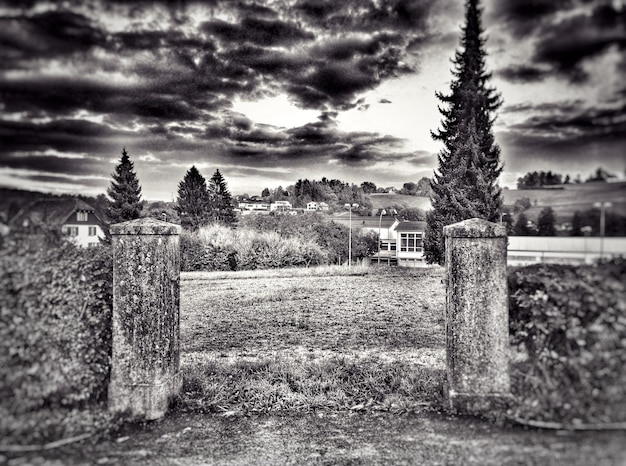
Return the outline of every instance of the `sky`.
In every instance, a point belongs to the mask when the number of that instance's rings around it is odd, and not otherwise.
[[[262,189],[294,184],[299,178],[334,178],[357,184],[370,180],[380,187],[398,186],[432,176],[442,144],[430,138],[441,122],[436,92],[449,93],[453,55],[458,48],[465,13],[462,0],[281,0],[135,1],[113,0],[58,1],[0,0],[0,186],[40,191],[97,195],[106,191],[123,147],[130,153],[146,200],[175,200],[178,184],[193,164],[208,179],[219,168],[233,194],[259,195]],[[503,98],[493,129],[505,164],[500,185],[514,187],[516,179],[529,171],[548,170],[585,178],[600,166],[624,179],[626,168],[626,0],[485,0],[481,1],[491,83]]]

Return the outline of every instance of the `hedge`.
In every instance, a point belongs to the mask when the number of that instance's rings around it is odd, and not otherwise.
[[[594,266],[578,266],[541,264],[511,270],[509,274],[510,341],[524,350],[527,359],[512,366],[513,388],[520,401],[517,411],[517,416],[539,420],[578,423],[626,422],[626,289],[624,281],[626,274],[626,261],[621,258]]]
[[[16,238],[5,242],[0,251],[0,295],[2,299],[0,309],[0,376],[3,382],[0,386],[0,396],[3,412],[18,415],[44,407],[79,407],[105,400],[110,366],[112,295],[112,261],[110,247],[105,245],[87,249],[81,249],[68,242],[34,245],[32,241]]]
[[[216,225],[211,225],[194,232],[183,231],[180,238],[181,250],[181,270],[186,271],[210,271],[243,270],[297,267],[305,267],[324,264],[328,263],[328,258],[320,246],[312,240],[293,237],[282,237],[278,233],[269,231],[257,231],[245,228],[234,230],[224,226]]]

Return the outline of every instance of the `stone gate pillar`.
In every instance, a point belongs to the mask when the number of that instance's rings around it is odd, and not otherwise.
[[[149,420],[157,419],[165,415],[170,397],[180,392],[182,380],[179,370],[179,307],[180,259],[179,240],[180,226],[149,218],[144,218],[111,225],[113,253],[113,327],[111,372],[109,388],[109,411],[126,411],[135,418]]]
[[[508,310],[508,298],[506,266],[507,241],[505,228],[501,225],[475,218],[444,227],[446,275],[446,350],[447,368],[446,401],[449,409],[458,413],[478,414],[505,407],[510,401]]]

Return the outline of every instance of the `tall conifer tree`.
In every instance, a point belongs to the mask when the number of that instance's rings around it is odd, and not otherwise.
[[[200,173],[194,165],[186,173],[182,181],[179,183],[176,209],[180,217],[182,227],[191,230],[196,230],[200,227],[210,223],[211,218],[210,211],[210,195],[206,180]]]
[[[211,204],[212,213],[214,218],[219,221],[228,225],[235,223],[235,217],[232,202],[232,197],[227,187],[226,181],[218,168],[210,180],[213,187],[213,194]]]
[[[432,191],[431,199],[433,210],[428,213],[424,244],[426,262],[444,264],[443,226],[474,217],[495,221],[499,218],[502,206],[501,190],[496,182],[502,170],[499,147],[495,143],[492,128],[495,117],[494,113],[501,104],[500,96],[488,83],[491,77],[485,70],[485,40],[482,36],[481,13],[478,0],[467,0],[465,24],[462,30],[461,49],[456,52],[454,59],[453,80],[449,96],[438,92],[437,97],[445,106],[438,108],[443,117],[439,131],[431,132],[432,138],[443,142],[444,147],[439,154],[439,166],[431,183]]]
[[[123,148],[120,163],[116,166],[115,171],[112,175],[113,180],[107,191],[107,193],[111,200],[107,209],[107,214],[112,223],[117,223],[138,218],[144,205],[141,201],[141,188],[134,169],[134,165],[129,156],[125,148]]]

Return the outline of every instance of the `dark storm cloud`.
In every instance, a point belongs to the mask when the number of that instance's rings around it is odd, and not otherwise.
[[[494,23],[504,23],[508,29],[518,38],[523,38],[541,29],[553,19],[556,13],[571,8],[577,3],[576,0],[500,0],[494,3],[494,9],[492,13]]]
[[[49,155],[22,155],[0,155],[0,167],[12,169],[25,169],[56,174],[61,174],[81,176],[88,176],[100,172],[109,167],[109,165],[95,159],[85,158],[81,159],[60,157]]]
[[[503,79],[515,83],[525,83],[540,82],[551,73],[547,70],[536,66],[528,65],[513,65],[497,70],[496,74]]]
[[[516,40],[532,39],[534,48],[533,64],[526,63],[509,66],[496,72],[504,79],[514,82],[538,82],[553,74],[549,70],[537,64],[547,65],[556,73],[575,83],[583,83],[588,77],[583,65],[588,60],[598,56],[605,52],[613,45],[623,54],[626,47],[626,10],[623,6],[619,9],[607,0],[590,1],[582,0],[510,0],[496,3],[492,15],[494,24],[502,23],[505,29],[512,32]],[[626,59],[622,59],[621,67],[626,67]]]
[[[345,28],[363,31],[369,31],[384,28],[410,30],[420,29],[426,26],[428,17],[435,0],[416,1],[412,0],[384,0],[375,3],[369,0],[360,0],[339,2],[335,0],[302,0],[297,2],[294,10],[301,13],[304,18],[323,28]]]
[[[77,183],[83,186],[98,188],[105,188],[110,182],[110,180],[103,178],[104,179],[82,177],[78,176],[74,177],[69,176],[35,175],[28,175],[16,174],[15,176],[20,179],[38,182],[61,184],[67,185],[70,189],[76,186]]]
[[[270,20],[250,17],[246,17],[239,23],[230,23],[220,20],[216,20],[205,22],[202,26],[202,30],[211,36],[219,39],[227,44],[241,42],[247,42],[264,46],[287,45],[304,40],[313,40],[316,36],[308,31],[304,30],[296,24],[279,20]]]
[[[49,11],[31,16],[0,17],[0,57],[11,60],[30,59],[37,57],[49,58],[58,55],[67,55],[75,52],[87,50],[94,46],[103,44],[105,39],[105,33],[95,26],[90,19],[82,15],[68,11]],[[7,66],[6,62],[0,66]]]
[[[590,157],[600,165],[611,166],[615,164],[623,164],[624,158],[623,142],[626,138],[626,105],[602,109],[573,110],[574,106],[566,104],[559,109],[552,107],[552,113],[534,116],[497,134],[497,138],[503,147],[503,153],[506,158],[505,163],[509,169],[519,170],[531,163],[541,160],[558,167],[564,163],[572,165],[588,163]]]
[[[112,1],[108,2],[68,0],[60,6],[41,2],[7,2],[16,8],[0,16],[0,109],[3,114],[11,115],[11,121],[0,121],[0,166],[11,169],[33,169],[40,182],[46,175],[59,181],[60,174],[109,176],[111,168],[108,162],[125,145],[135,157],[151,154],[164,164],[209,159],[227,163],[242,160],[264,168],[318,161],[352,166],[396,159],[415,160],[415,154],[396,153],[402,140],[374,133],[339,131],[336,121],[337,111],[355,108],[365,111],[368,107],[361,94],[397,76],[415,71],[421,49],[442,37],[430,20],[434,8],[442,8],[435,0],[326,0],[294,0],[290,2],[219,1],[205,2]],[[250,100],[285,93],[297,106],[321,111],[318,121],[289,129],[260,125],[230,110],[237,99]],[[212,10],[208,17],[191,16],[208,4]],[[84,158],[61,158],[50,153],[87,154]]]
[[[567,75],[574,81],[581,81],[586,78],[586,74],[580,66],[584,60],[597,56],[613,45],[618,47],[622,52],[626,47],[626,9],[618,11],[611,5],[605,4],[596,7],[591,15],[582,13],[551,26],[542,38],[537,47],[535,57],[538,61],[551,64],[560,72]]]
[[[513,130],[522,131],[537,135],[559,139],[566,135],[574,139],[585,138],[609,139],[607,138],[626,139],[626,103],[616,108],[591,109],[574,114],[567,112],[567,106],[563,107],[564,112],[545,116],[535,116],[530,118],[523,123],[511,126]]]
[[[109,145],[105,142],[112,137],[119,137],[122,133],[111,129],[107,126],[81,120],[57,120],[46,123],[4,121],[0,120],[0,139],[2,143],[0,147],[0,155],[16,151],[44,151],[50,149],[71,152],[87,152],[96,148]]]

